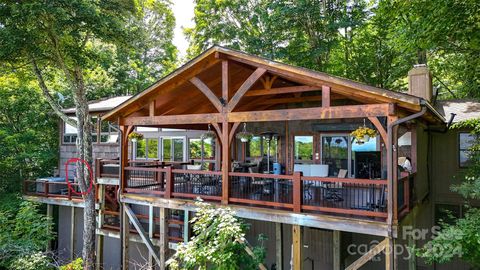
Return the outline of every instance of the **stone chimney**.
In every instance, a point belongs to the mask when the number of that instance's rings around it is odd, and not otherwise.
[[[414,66],[408,73],[408,93],[415,96],[423,98],[430,102],[432,99],[433,94],[432,81],[432,77],[430,72],[428,68],[425,64],[420,64]]]

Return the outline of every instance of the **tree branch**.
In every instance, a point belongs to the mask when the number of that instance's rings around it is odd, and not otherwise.
[[[65,122],[74,127],[77,127],[77,123],[74,119],[70,118],[64,113],[62,112],[62,108],[57,104],[51,95],[49,91],[48,87],[47,87],[42,74],[36,62],[34,57],[30,55],[30,59],[33,67],[33,70],[37,78],[38,83],[47,101],[56,114]]]

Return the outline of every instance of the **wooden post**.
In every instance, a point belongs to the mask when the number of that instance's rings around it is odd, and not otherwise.
[[[292,225],[292,232],[293,252],[293,262],[292,269],[295,270],[303,270],[302,265],[302,235],[301,226],[299,225]]]
[[[76,213],[75,208],[73,205],[71,208],[71,215],[70,234],[70,259],[72,262],[75,258],[75,252],[74,254],[75,248],[75,230],[76,224],[75,219]]]
[[[129,266],[129,242],[130,226],[129,219],[125,210],[124,204],[122,204],[121,211],[121,228],[123,237],[121,238],[122,256],[121,255],[122,261],[122,269],[124,270],[128,270]]]
[[[186,210],[184,212],[184,228],[183,233],[184,243],[187,243],[189,240],[189,212],[190,211]]]
[[[279,270],[283,270],[283,237],[282,224],[280,223],[275,223],[276,246],[276,269]]]
[[[294,212],[301,212],[302,196],[302,184],[301,179],[302,173],[300,172],[294,172],[293,177],[293,208]]]
[[[53,221],[53,205],[51,204],[47,204],[47,212],[46,214],[49,219]],[[47,246],[47,251],[51,251],[52,249],[52,244],[51,246],[52,242],[51,244],[52,241],[48,241]]]
[[[104,222],[105,200],[105,185],[101,184],[103,185],[98,185],[98,190],[99,210],[97,227],[100,229],[103,227]],[[99,234],[97,234],[96,263],[96,269],[98,270],[102,269],[103,261],[103,250],[104,236]],[[97,170],[97,174],[99,174],[99,166],[95,169]],[[99,164],[99,159],[97,159],[97,164]]]
[[[120,193],[123,193],[125,188],[127,187],[126,177],[124,168],[128,166],[128,131],[130,130],[128,126],[120,126],[120,130],[122,131],[123,137],[121,143],[121,149],[120,166],[120,170],[123,170],[123,173],[121,173],[121,177],[120,181],[121,181],[120,187],[121,187]]]
[[[161,263],[159,267],[161,269],[166,269],[166,267],[165,263],[167,259],[168,245],[168,240],[167,219],[167,212],[166,214],[167,209],[162,207],[160,209],[160,263]]]
[[[340,270],[341,268],[341,231],[335,230],[333,232],[333,270]]]
[[[322,107],[330,107],[330,100],[331,88],[328,86],[322,86]]]
[[[167,166],[166,169],[166,179],[165,194],[165,198],[171,198],[172,191],[173,187],[173,182],[172,184],[173,179],[172,170],[172,166]]]
[[[152,241],[154,234],[154,209],[153,205],[149,205],[148,208],[149,208],[148,221],[148,236],[150,240],[151,241]],[[148,263],[150,269],[154,269],[155,266],[154,261],[155,261],[153,256],[149,252]]]
[[[229,178],[228,174],[230,169],[230,158],[229,153],[228,132],[229,128],[228,126],[228,122],[224,121],[222,125],[222,204],[228,204],[229,194]]]
[[[393,239],[391,238],[385,238],[386,242],[385,251],[384,249],[385,257],[385,269],[388,270],[394,270],[394,252]]]

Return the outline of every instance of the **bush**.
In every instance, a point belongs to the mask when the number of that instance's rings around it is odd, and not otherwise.
[[[16,269],[13,267],[20,266],[27,261],[38,262],[43,260],[45,256],[40,256],[42,251],[46,248],[48,244],[54,237],[52,230],[53,226],[52,220],[39,212],[37,204],[30,202],[21,200],[20,198],[12,196],[6,196],[0,200],[0,267],[5,267],[8,269]]]
[[[82,258],[77,258],[77,259],[66,265],[60,267],[60,270],[83,270],[83,262]]]

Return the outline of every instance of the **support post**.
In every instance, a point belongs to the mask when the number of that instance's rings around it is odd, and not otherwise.
[[[166,265],[168,248],[168,237],[167,222],[167,218],[166,214],[167,209],[161,206],[160,211],[160,263],[159,268],[162,269],[166,269]]]
[[[190,211],[186,210],[184,212],[184,225],[183,229],[184,243],[187,243],[189,240],[189,212]]]
[[[129,244],[129,240],[130,228],[129,219],[126,213],[125,206],[124,202],[123,204],[122,202],[121,211],[121,235],[122,233],[121,242],[122,251],[121,253],[122,269],[124,270],[128,270],[129,266],[129,250],[128,252]]]
[[[228,123],[227,121],[224,121],[222,125],[222,204],[228,204],[229,196],[229,176],[228,176],[230,164],[229,146],[228,139],[229,130]]]
[[[101,184],[103,185],[96,185],[100,188],[98,188],[99,211],[98,217],[97,228],[100,229],[103,227],[104,222],[105,200],[105,185]],[[102,269],[103,261],[103,250],[104,236],[99,234],[97,234],[96,263],[96,269],[98,270]],[[97,176],[99,173],[100,167],[98,167],[96,167]],[[97,159],[97,165],[98,166],[99,162],[98,161],[101,159]]]
[[[47,204],[47,213],[46,213],[48,218],[51,220],[53,220],[53,205],[51,204]],[[51,241],[50,240],[47,244],[47,251],[51,251],[52,249]]]
[[[75,252],[74,254],[75,248],[75,232],[76,224],[75,220],[76,214],[75,208],[73,205],[71,208],[71,218],[70,237],[70,259],[72,262],[75,258]]]
[[[388,270],[394,270],[394,252],[393,239],[388,237],[384,239],[386,240],[385,250],[384,252],[385,254],[385,269]]]
[[[301,226],[299,225],[292,225],[292,232],[293,252],[293,265],[292,269],[295,270],[302,270],[302,241],[302,235]]]
[[[149,205],[149,212],[148,216],[149,220],[148,227],[148,236],[151,242],[153,240],[154,232],[154,209],[153,205]],[[150,269],[154,269],[155,265],[154,264],[154,259],[153,254],[150,254],[148,258],[148,262],[149,266]]]
[[[341,268],[341,231],[335,230],[333,232],[333,270],[340,270]]]
[[[300,172],[294,172],[293,177],[293,208],[294,212],[301,212],[302,194],[302,186],[301,179],[302,173]]]
[[[326,85],[322,86],[322,107],[330,107],[330,100],[331,88],[328,86],[324,86]]]
[[[283,270],[283,237],[282,224],[280,223],[275,223],[275,227],[276,243],[275,248],[276,246],[276,269],[279,270]]]

